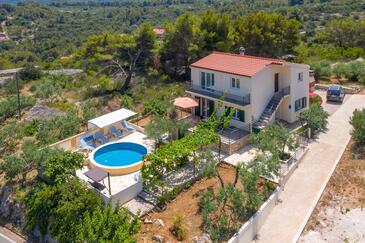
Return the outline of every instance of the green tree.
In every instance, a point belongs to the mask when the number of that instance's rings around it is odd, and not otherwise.
[[[264,128],[263,130],[256,134],[252,134],[250,137],[250,141],[254,146],[258,148],[263,152],[270,151],[271,153],[275,153],[279,154],[280,158],[283,159],[288,156],[286,152],[291,152],[297,147],[297,143],[296,139],[293,134],[291,134],[289,130],[280,124],[275,124]]]
[[[62,183],[66,183],[68,179],[76,173],[76,170],[82,168],[84,162],[84,158],[82,154],[65,151],[57,149],[49,149],[47,152],[47,156],[42,160],[38,161],[38,169],[42,178],[49,184]]]
[[[111,242],[115,242],[134,243],[133,235],[138,232],[140,227],[140,223],[138,217],[133,216],[125,209],[119,206],[117,206],[114,210],[110,202],[103,208],[98,207],[95,211],[91,212],[87,212],[84,217],[83,228],[83,240],[88,243]]]
[[[351,132],[352,137],[355,141],[358,147],[359,146],[364,146],[365,144],[365,109],[359,110],[356,109],[353,113],[353,114],[350,120],[350,124],[351,124],[353,128]]]
[[[166,34],[165,38],[164,43],[161,50],[161,63],[163,63],[165,71],[169,74],[177,77],[181,75],[187,80],[188,80],[190,76],[189,65],[198,57],[202,41],[201,35],[197,27],[198,27],[197,23],[198,21],[196,17],[186,13],[178,17],[174,25],[166,25]]]
[[[83,242],[83,234],[84,214],[91,214],[101,207],[103,202],[101,197],[94,191],[86,188],[77,178],[73,177],[66,183],[59,183],[55,185],[39,185],[31,190],[24,199],[24,202],[27,206],[25,212],[26,229],[30,231],[38,228],[43,236],[49,233],[53,237],[60,242]]]
[[[343,18],[341,19],[334,19],[327,22],[325,27],[323,31],[319,31],[316,37],[321,41],[325,43],[332,43],[336,45],[336,46],[348,48],[353,47],[360,47],[365,48],[365,41],[364,43],[365,35],[365,20],[355,20],[352,18]]]
[[[21,152],[17,155],[12,155],[5,157],[4,162],[0,164],[0,170],[4,172],[6,178],[11,180],[15,177],[21,175],[21,185],[25,186],[27,174],[36,168],[36,164],[37,160],[40,156],[37,145],[32,141],[24,141],[21,148]]]
[[[279,14],[271,14],[263,12],[256,13],[252,13],[245,15],[242,17],[238,17],[234,25],[235,33],[235,42],[236,50],[243,46],[248,54],[269,57],[279,57],[285,54],[292,53],[294,48],[300,43],[300,38],[299,29],[301,25],[297,20],[293,19],[288,20],[283,16]]]
[[[150,138],[155,141],[155,146],[158,147],[162,144],[163,136],[165,134],[171,135],[170,132],[174,129],[175,125],[174,121],[172,120],[165,119],[161,117],[157,116],[154,116],[152,122],[147,125],[145,129],[146,135]]]
[[[331,69],[330,62],[326,60],[322,60],[318,61],[310,62],[309,64],[311,68],[314,72],[314,76],[316,81],[318,81],[323,78],[326,77],[330,77],[331,73]]]
[[[328,121],[329,114],[325,111],[324,110],[322,106],[318,104],[314,104],[309,106],[310,107],[299,114],[299,119],[301,123],[311,129],[311,133],[313,134],[321,130],[326,128]]]
[[[201,55],[205,55],[212,51],[220,51],[229,52],[232,48],[234,42],[232,25],[230,17],[226,14],[219,14],[215,12],[211,9],[208,9],[201,18],[200,29],[201,30],[204,42],[203,47],[202,45]]]
[[[96,102],[92,102],[94,101],[90,99],[81,103],[80,109],[81,108],[83,124],[86,125],[88,121],[98,116],[100,113],[97,107],[96,106]]]
[[[31,64],[26,64],[24,68],[19,71],[18,77],[23,80],[27,82],[28,81],[40,79],[42,75],[42,73],[40,69]]]

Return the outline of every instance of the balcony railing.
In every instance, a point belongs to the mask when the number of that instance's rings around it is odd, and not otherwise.
[[[250,98],[250,94],[249,94],[242,96],[235,95],[228,92],[224,92],[215,90],[211,88],[204,87],[204,88],[198,85],[191,85],[188,91],[199,94],[217,99],[221,99],[227,102],[232,103],[243,106],[245,105],[249,105],[251,101]]]

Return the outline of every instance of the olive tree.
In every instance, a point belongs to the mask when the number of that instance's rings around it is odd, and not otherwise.
[[[299,119],[302,125],[308,127],[311,131],[313,133],[319,132],[318,131],[326,128],[328,121],[329,114],[325,111],[324,110],[322,106],[318,104],[314,104],[309,106],[310,107],[299,114]]]

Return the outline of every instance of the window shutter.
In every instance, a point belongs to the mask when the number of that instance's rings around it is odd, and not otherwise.
[[[205,88],[205,72],[201,72],[201,87],[204,88]]]
[[[307,106],[307,101],[306,97],[303,97],[302,100],[302,108],[306,108]]]
[[[206,73],[206,85],[207,87],[211,86],[211,74],[210,73]]]
[[[295,111],[298,111],[300,106],[300,100],[301,99],[295,101]]]
[[[245,112],[243,110],[239,110],[238,115],[239,119],[241,122],[245,122]]]

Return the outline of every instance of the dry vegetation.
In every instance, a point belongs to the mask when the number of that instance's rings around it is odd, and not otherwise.
[[[345,210],[365,207],[365,159],[354,159],[352,156],[352,150],[353,142],[350,142],[347,147],[338,165],[324,191],[305,228],[304,234],[311,230],[314,230],[317,225],[320,224],[320,218],[319,214],[329,208],[339,207]]]

